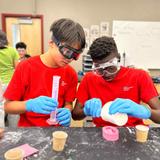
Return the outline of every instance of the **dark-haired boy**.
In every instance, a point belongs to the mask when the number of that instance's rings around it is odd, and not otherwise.
[[[19,54],[20,57],[19,61],[20,61],[30,58],[28,57],[32,57],[28,54],[27,53],[27,45],[23,42],[20,42],[16,43],[16,49]]]
[[[51,112],[57,108],[57,118],[60,125],[65,126],[69,126],[71,118],[72,103],[75,97],[76,90],[77,84],[77,75],[73,68],[69,64],[72,60],[77,60],[79,56],[82,52],[85,46],[85,35],[82,27],[80,24],[68,19],[63,18],[56,21],[52,24],[50,30],[52,33],[51,41],[49,43],[49,48],[47,52],[39,56],[32,57],[22,62],[18,65],[16,70],[10,83],[4,95],[7,100],[4,107],[6,112],[14,114],[20,114],[20,118],[18,126],[50,126],[46,121],[49,117]],[[55,98],[51,98],[53,86],[52,87],[53,76],[60,76],[59,85],[58,100]]]
[[[93,117],[93,121],[96,126],[114,125],[110,123],[103,121],[100,115],[102,106],[109,101],[114,101],[110,107],[109,113],[114,114],[118,112],[128,114],[129,119],[126,126],[133,126],[143,123],[142,119],[146,119],[151,118],[155,123],[160,123],[160,102],[158,98],[158,94],[150,77],[145,71],[138,69],[123,67],[118,64],[119,56],[116,44],[113,38],[104,36],[96,39],[91,45],[88,53],[91,57],[93,61],[93,72],[87,73],[84,77],[78,89],[77,96],[77,101],[75,107],[72,112],[73,119],[78,120],[85,118],[87,116]],[[146,103],[150,106],[150,109],[140,104],[141,100]]]

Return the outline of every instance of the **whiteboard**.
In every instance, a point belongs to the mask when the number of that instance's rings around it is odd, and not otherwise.
[[[145,69],[152,68],[150,69],[160,68],[160,22],[152,22],[132,21],[113,21],[113,25],[112,34],[117,44],[118,50],[121,55],[122,60],[123,62],[123,60],[122,56],[125,51],[126,57],[126,66],[130,65],[134,65],[136,67]]]

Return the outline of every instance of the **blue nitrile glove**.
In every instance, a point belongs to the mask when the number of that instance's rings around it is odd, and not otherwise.
[[[118,112],[121,113],[125,113],[131,116],[143,119],[147,119],[150,118],[151,114],[151,111],[146,107],[142,105],[136,103],[131,100],[127,99],[116,98],[118,99],[114,100],[109,109],[109,114],[114,114]]]
[[[85,115],[88,116],[96,117],[100,117],[101,112],[102,104],[101,100],[97,98],[93,98],[85,102],[83,110]]]
[[[45,96],[39,96],[39,97],[26,101],[26,109],[27,111],[31,111],[36,113],[49,114],[51,113],[51,111],[55,110],[58,105],[58,102],[53,98],[52,98]]]
[[[71,119],[71,113],[69,109],[65,108],[61,108],[57,109],[57,116],[56,117],[59,122],[60,125],[67,127],[70,125]]]

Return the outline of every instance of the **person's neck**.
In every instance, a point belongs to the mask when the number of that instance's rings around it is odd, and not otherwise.
[[[55,64],[53,58],[49,52],[49,51],[41,55],[40,56],[42,63],[48,67],[57,68],[58,66],[57,67],[56,62]]]

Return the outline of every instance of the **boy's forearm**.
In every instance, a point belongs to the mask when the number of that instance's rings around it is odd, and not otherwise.
[[[9,101],[7,100],[4,105],[4,109],[6,113],[15,114],[19,114],[27,112],[26,111],[26,104],[25,106],[26,101]]]
[[[151,112],[151,117],[150,118],[153,122],[158,123],[160,124],[160,110],[156,110],[152,109]]]

